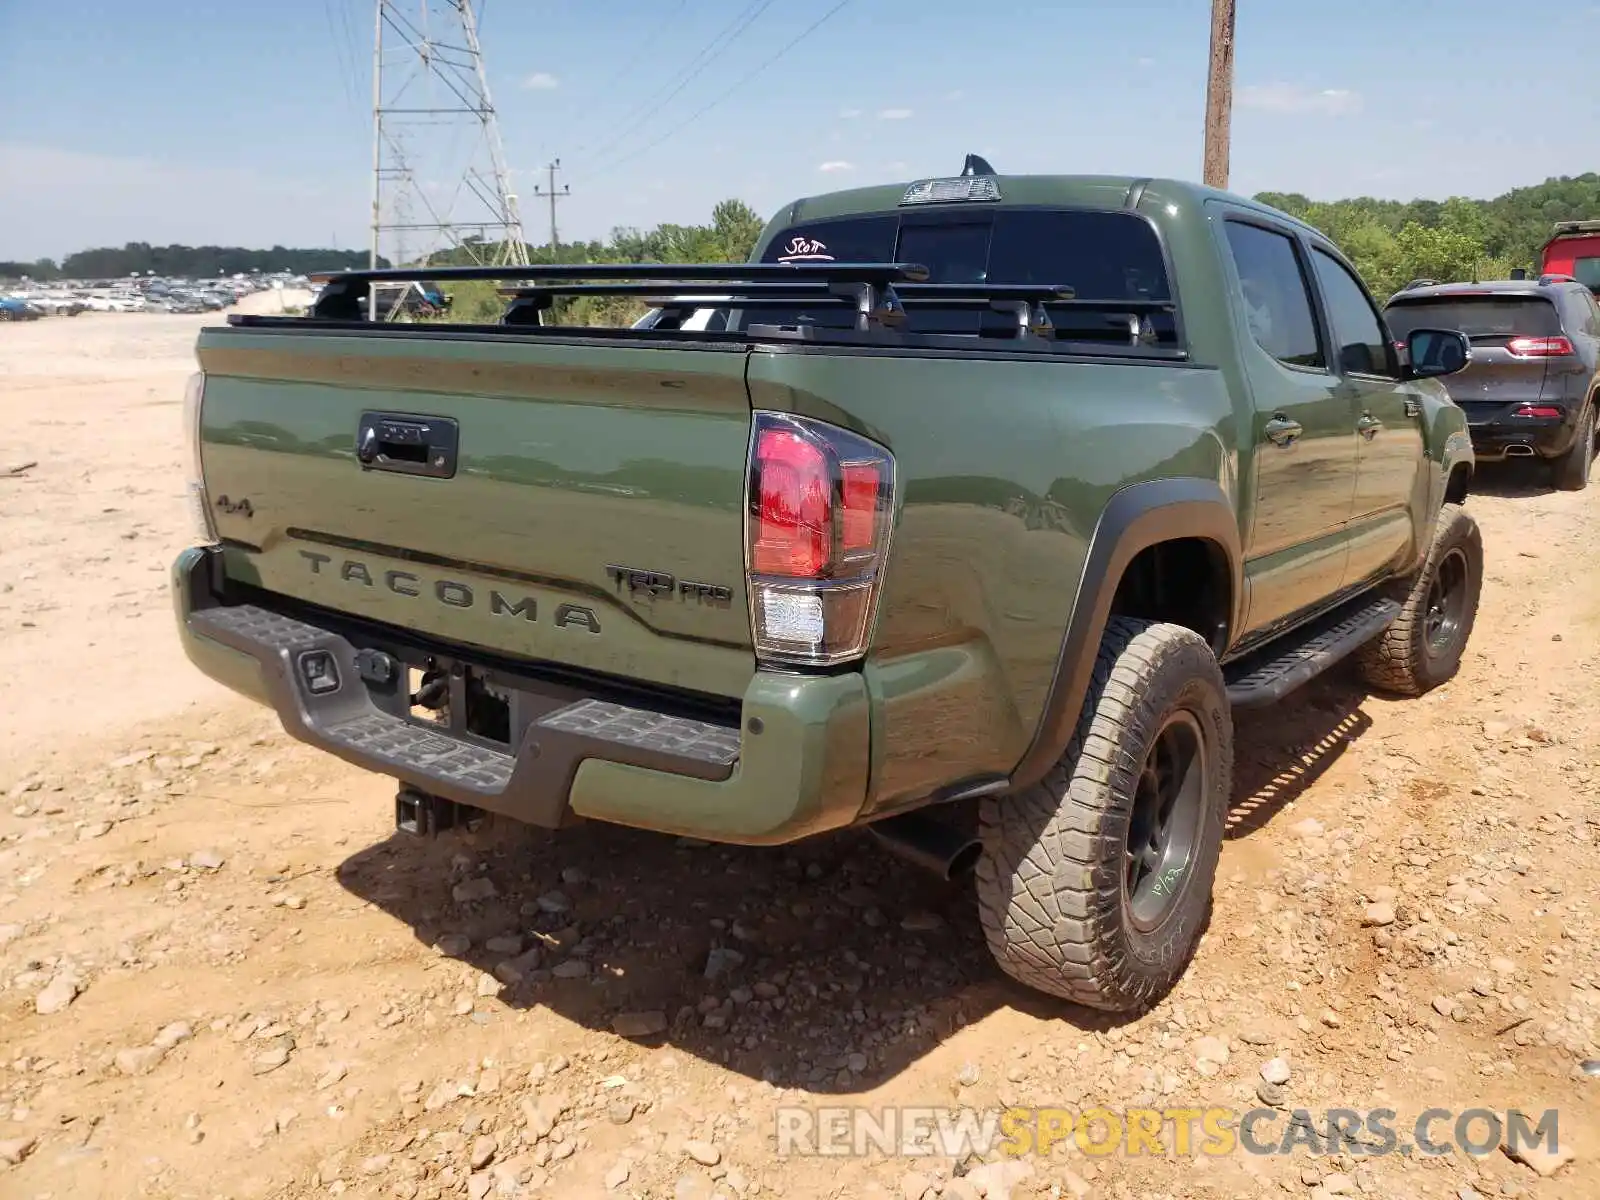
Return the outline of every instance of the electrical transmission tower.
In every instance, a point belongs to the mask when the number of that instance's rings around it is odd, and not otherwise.
[[[516,196],[511,186],[485,70],[471,0],[376,0],[373,72],[373,152],[371,266],[385,253],[396,263],[407,263],[410,255],[425,263],[440,251],[461,251],[470,262],[485,265],[525,265],[529,260]]]

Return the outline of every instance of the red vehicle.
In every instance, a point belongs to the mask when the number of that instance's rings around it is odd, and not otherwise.
[[[1588,287],[1593,292],[1600,296],[1600,220],[1560,222],[1556,225],[1553,235],[1543,248],[1540,268],[1541,274],[1567,275]]]

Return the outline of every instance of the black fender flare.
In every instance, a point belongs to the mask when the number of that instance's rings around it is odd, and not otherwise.
[[[1158,543],[1183,538],[1198,538],[1221,547],[1230,575],[1231,610],[1221,649],[1225,649],[1240,625],[1244,599],[1241,540],[1235,505],[1215,480],[1194,478],[1165,478],[1134,483],[1114,493],[1096,522],[1047,696],[1033,739],[1008,778],[1009,791],[1038,784],[1066,751],[1081,711],[1117,587],[1127,567],[1140,552]]]

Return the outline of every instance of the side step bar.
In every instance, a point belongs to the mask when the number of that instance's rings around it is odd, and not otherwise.
[[[1259,651],[1224,668],[1228,698],[1235,708],[1254,708],[1271,705],[1336,664],[1387,629],[1402,609],[1398,602],[1383,598],[1362,597],[1288,634]]]

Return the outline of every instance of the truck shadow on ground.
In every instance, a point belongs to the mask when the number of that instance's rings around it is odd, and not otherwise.
[[[1556,491],[1550,465],[1542,460],[1524,458],[1482,463],[1477,467],[1471,483],[1471,493],[1499,498],[1526,499],[1546,495]],[[1467,508],[1471,508],[1471,497],[1469,493]]]
[[[893,857],[862,831],[843,831],[779,849],[697,844],[619,827],[580,825],[552,833],[492,820],[429,840],[398,833],[347,858],[337,873],[344,888],[412,928],[417,939],[499,981],[498,1000],[514,1008],[545,1008],[587,1028],[610,1031],[619,1013],[647,1014],[662,1027],[639,1041],[673,1046],[753,1079],[825,1093],[856,1092],[893,1079],[964,1027],[1004,1007],[1085,1030],[1111,1028],[1125,1019],[1055,1000],[1009,983],[992,960],[980,929],[971,880],[947,883]],[[1229,837],[1253,832],[1316,779],[1370,723],[1358,707],[1365,693],[1345,683],[1313,684],[1298,701],[1241,721]]]
[[[595,824],[549,833],[490,820],[472,832],[449,832],[430,842],[397,834],[348,858],[337,873],[344,888],[410,926],[419,940],[501,981],[499,1000],[515,1008],[545,1008],[588,1028],[611,1031],[618,1013],[649,1014],[664,1027],[636,1041],[669,1045],[754,1079],[821,1092],[853,1092],[895,1077],[967,1024],[1020,999],[995,968],[980,933],[971,882],[946,883],[892,857],[863,832],[845,832],[778,849],[680,843],[679,839]],[[1054,1012],[1082,1026],[1090,1018],[1084,1009],[1057,1003]],[[461,900],[485,889],[492,882],[494,895]]]
[[[1225,825],[1225,839],[1249,837],[1266,827],[1275,815],[1306,792],[1371,728],[1372,720],[1361,707],[1369,694],[1356,680],[1347,665],[1310,684],[1288,702],[1265,709],[1239,711],[1235,717],[1234,800]]]

